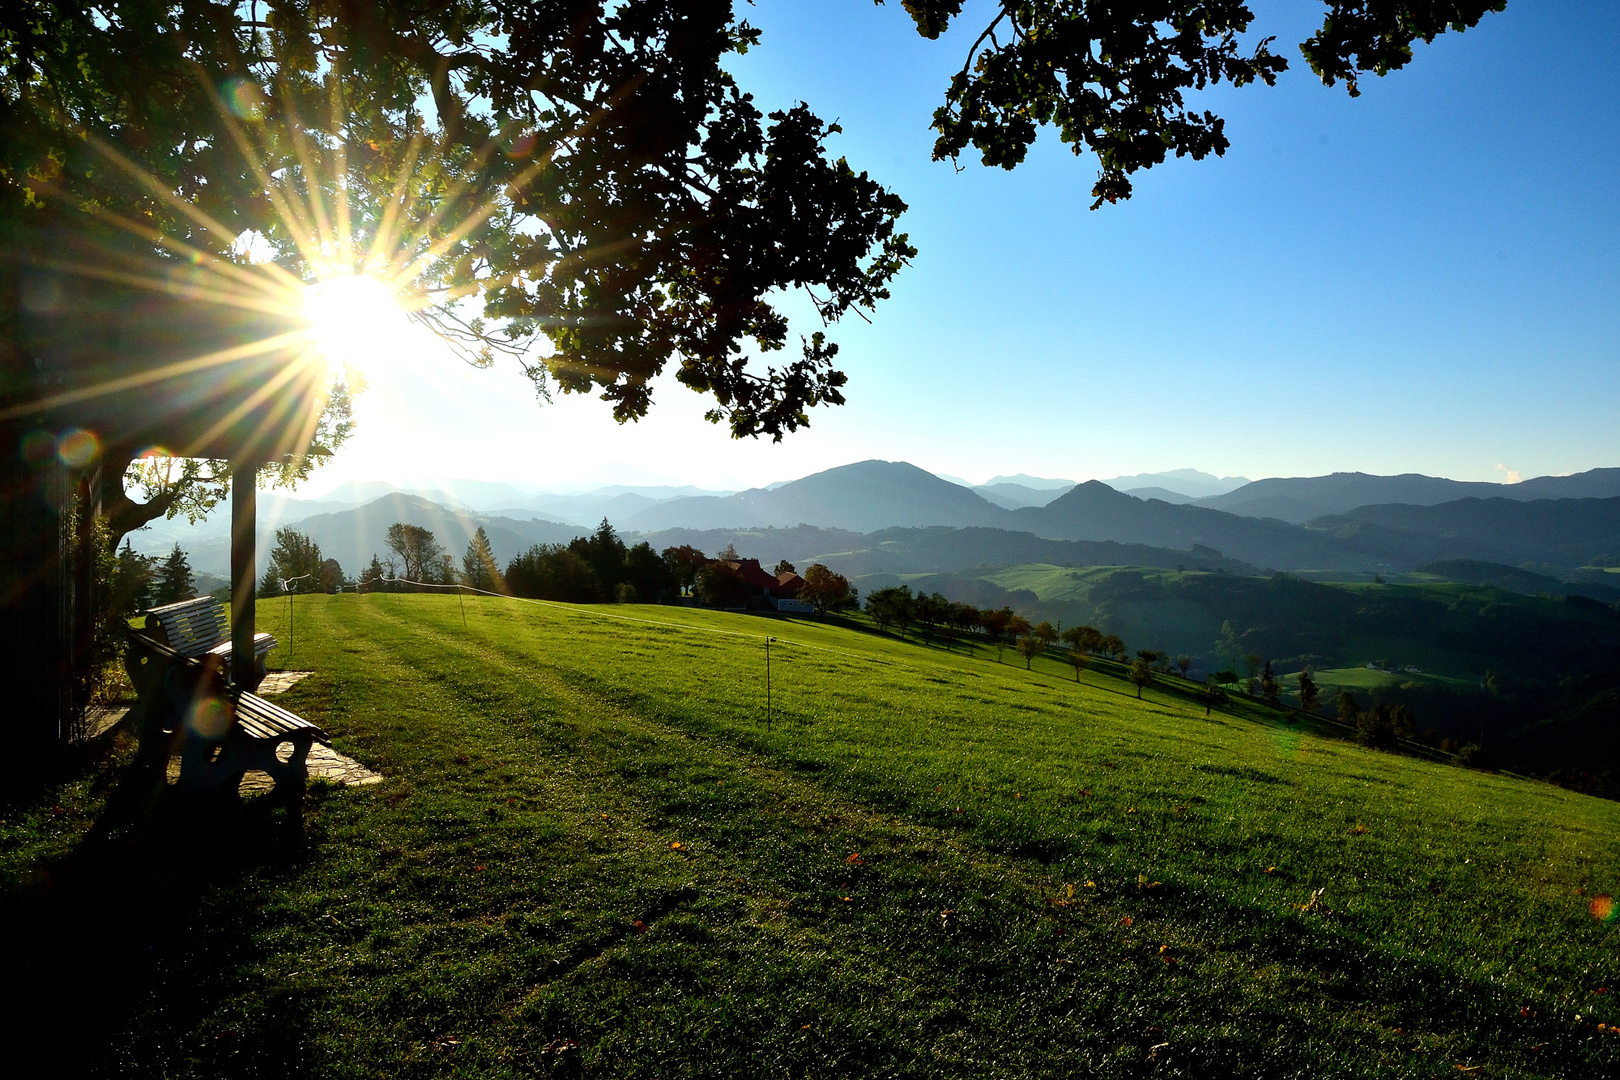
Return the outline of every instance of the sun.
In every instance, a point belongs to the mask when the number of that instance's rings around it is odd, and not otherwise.
[[[396,295],[385,282],[365,274],[344,274],[325,278],[304,288],[303,301],[304,316],[309,322],[313,348],[324,356],[336,374],[349,367],[373,372],[398,349],[409,328],[408,318]]]

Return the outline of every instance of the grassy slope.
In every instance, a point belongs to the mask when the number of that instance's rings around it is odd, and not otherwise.
[[[1250,719],[1214,716],[1153,691],[1139,704],[1115,680],[1037,663],[1035,672],[832,628],[666,608],[598,609],[666,626],[493,600],[467,602],[467,630],[451,597],[301,597],[293,665],[318,671],[283,699],[389,778],[384,785],[314,798],[302,857],[235,862],[171,896],[183,934],[132,935],[128,1006],[113,1002],[81,1042],[125,1074],[250,1075],[268,1066],[324,1076],[733,1075],[1444,1076],[1476,1064],[1495,1076],[1596,1076],[1620,1068],[1620,1037],[1593,1025],[1619,1022],[1620,938],[1588,913],[1591,897],[1620,886],[1620,806],[1556,789],[1375,753]],[[771,652],[776,722],[764,730],[761,636],[784,638]],[[282,636],[280,605],[267,607],[260,625]],[[83,785],[68,794],[92,812],[97,795]]]

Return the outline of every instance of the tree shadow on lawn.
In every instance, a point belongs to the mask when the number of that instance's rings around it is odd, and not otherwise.
[[[38,1062],[40,1075],[214,1074],[234,1056],[238,1072],[247,1054],[257,1069],[280,1075],[298,1074],[303,1036],[302,1016],[290,1000],[265,1001],[264,1013],[253,1020],[256,1038],[246,1047],[237,1031],[199,1032],[197,1027],[225,995],[233,973],[256,961],[251,934],[264,886],[291,875],[306,861],[308,849],[296,817],[267,797],[181,795],[150,768],[130,764],[119,770],[97,822],[67,856],[34,868],[17,891],[0,899],[0,955],[4,956],[11,1006],[0,1010],[0,1034],[12,1062]]]

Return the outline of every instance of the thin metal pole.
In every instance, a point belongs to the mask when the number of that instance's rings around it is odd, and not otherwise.
[[[772,720],[771,673],[770,666],[770,644],[776,640],[768,635],[765,641],[765,650],[767,685],[767,731],[771,730]]]
[[[464,633],[467,629],[467,625],[465,613],[462,585],[458,581],[457,585],[458,595],[458,604],[459,604],[464,627]]]

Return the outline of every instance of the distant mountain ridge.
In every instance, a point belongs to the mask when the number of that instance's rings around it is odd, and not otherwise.
[[[503,560],[534,543],[562,542],[606,519],[626,535],[816,527],[831,536],[860,537],[888,529],[997,530],[1049,542],[1112,543],[1180,553],[1177,562],[1225,560],[1253,568],[1330,572],[1400,572],[1438,561],[1462,559],[1517,567],[1564,580],[1581,579],[1608,586],[1607,576],[1583,568],[1620,556],[1620,494],[1605,498],[1526,498],[1533,493],[1620,491],[1620,469],[1598,469],[1568,477],[1542,477],[1516,485],[1472,484],[1418,475],[1380,477],[1357,473],[1257,481],[1218,497],[1186,500],[1168,489],[1122,492],[1095,480],[1062,491],[1007,482],[972,490],[906,463],[871,460],[833,468],[776,486],[721,496],[674,488],[607,488],[578,495],[530,494],[518,505],[480,512],[450,498],[449,488],[491,499],[510,496],[516,486],[449,481],[425,494],[391,491],[358,507],[339,501],[306,502],[266,493],[261,499],[261,544],[276,524],[293,524],[316,540],[351,573],[380,549],[386,526],[396,519],[430,528],[458,556],[475,527],[484,524]],[[227,515],[217,512],[197,527],[165,521],[132,536],[138,550],[158,555],[180,542],[198,572],[223,573],[228,563]],[[1294,518],[1318,506],[1353,506],[1297,522],[1252,512],[1265,499],[1287,503]],[[394,485],[373,482],[340,487],[333,495],[357,495]],[[1432,502],[1458,490],[1496,493]],[[1364,502],[1392,495],[1426,502]],[[1237,513],[1214,504],[1237,503]]]
[[[1134,489],[1160,489],[1189,498],[1199,498],[1217,496],[1249,484],[1249,479],[1240,476],[1220,477],[1194,469],[1176,469],[1162,472],[1121,476],[1101,481],[1116,490],[1134,492]]]
[[[1459,481],[1417,474],[1382,476],[1357,472],[1344,472],[1315,477],[1273,478],[1254,481],[1227,493],[1198,499],[1198,505],[1250,517],[1271,517],[1298,525],[1326,515],[1345,514],[1360,507],[1389,504],[1434,505],[1469,498],[1502,498],[1517,501],[1555,499],[1620,497],[1620,468],[1600,468],[1563,477],[1542,476],[1514,484]]]
[[[998,525],[1007,511],[974,492],[905,462],[888,462],[875,459],[829,469],[771,489],[757,488],[726,497],[698,497],[672,500],[644,510],[615,525],[631,530],[649,532],[672,528],[706,529],[776,526],[789,527],[803,523],[864,533],[887,527]]]

